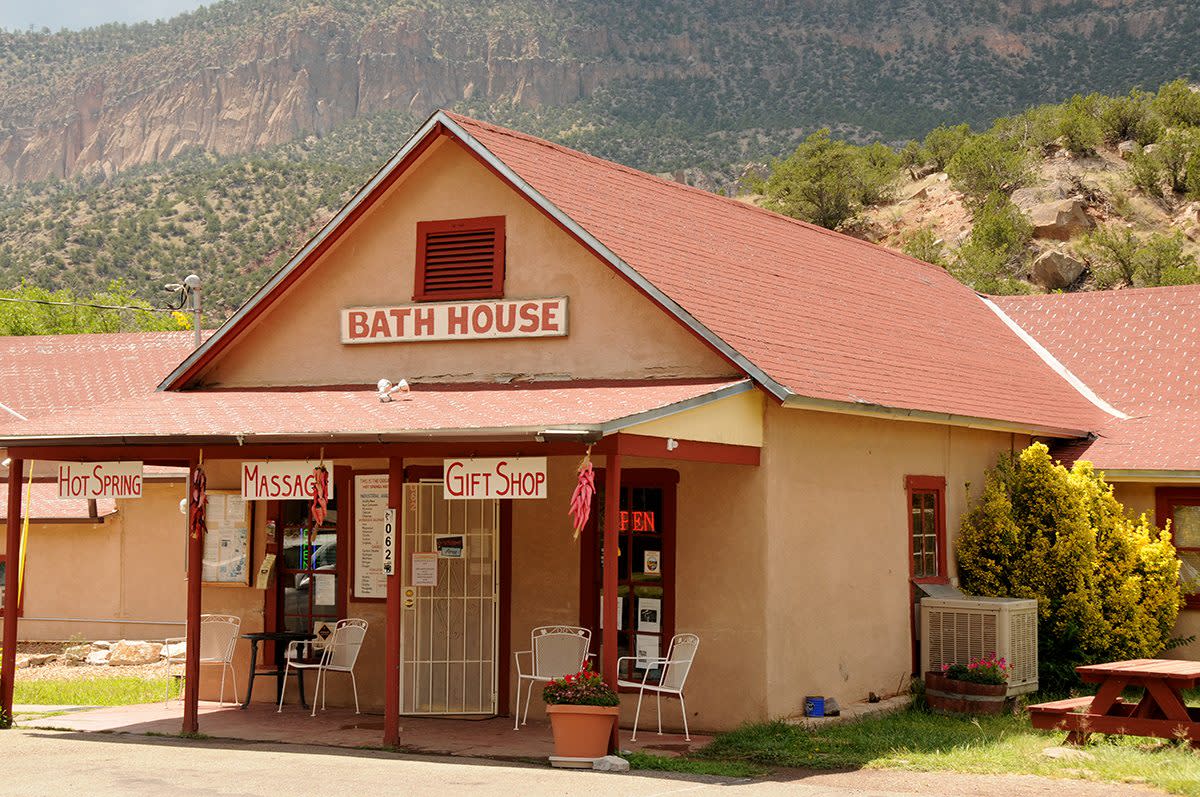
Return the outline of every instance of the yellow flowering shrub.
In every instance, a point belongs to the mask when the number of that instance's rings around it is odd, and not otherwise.
[[[1168,531],[1159,530],[1143,516],[1130,519],[1101,475],[1088,462],[1078,462],[1069,470],[1052,460],[1045,444],[1036,443],[1015,456],[1005,457],[988,473],[981,498],[964,519],[956,548],[962,589],[969,594],[1000,597],[1037,598],[1039,605],[1039,641],[1042,687],[1059,690],[1075,683],[1074,668],[1080,664],[1155,656],[1167,645],[1182,603],[1178,560]]]

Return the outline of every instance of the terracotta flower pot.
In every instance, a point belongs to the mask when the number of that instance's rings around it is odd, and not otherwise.
[[[607,755],[612,731],[619,714],[619,706],[597,706],[555,704],[545,706],[549,716],[555,743],[554,756],[567,758],[599,758]]]
[[[928,704],[935,712],[980,715],[994,715],[1003,713],[1007,699],[1007,684],[983,684],[951,679],[940,673],[927,672],[925,676],[925,693]]]

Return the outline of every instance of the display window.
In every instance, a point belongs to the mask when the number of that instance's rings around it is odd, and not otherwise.
[[[658,666],[650,661],[664,655],[674,630],[676,537],[675,511],[677,472],[663,469],[630,469],[622,471],[618,532],[618,612],[617,635],[619,657],[638,657],[637,661],[623,661],[619,677],[625,680],[641,680],[647,669],[651,670],[651,681],[655,680]],[[582,567],[581,624],[593,631],[593,652],[603,661],[603,621],[601,616],[604,565],[602,524],[607,500],[602,471],[596,470],[597,491],[582,547]]]

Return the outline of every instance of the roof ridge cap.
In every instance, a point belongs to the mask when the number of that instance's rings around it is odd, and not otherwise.
[[[657,183],[669,188],[693,194],[708,200],[727,204],[740,210],[754,212],[770,218],[790,223],[804,229],[833,237],[840,241],[853,242],[871,249],[881,251],[944,274],[945,269],[896,250],[841,232],[783,214],[757,205],[664,178],[648,172],[571,148],[565,145],[475,118],[444,110],[446,114],[457,121],[481,126],[499,134],[556,150],[568,155],[614,168],[637,178]]]

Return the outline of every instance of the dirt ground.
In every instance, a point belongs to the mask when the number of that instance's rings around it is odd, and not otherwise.
[[[17,681],[83,680],[101,678],[124,677],[137,677],[147,679],[156,679],[164,677],[169,669],[163,661],[154,664],[135,666],[113,666],[71,665],[55,662],[39,666],[24,668],[17,671]],[[181,665],[173,665],[171,671],[178,672]]]

